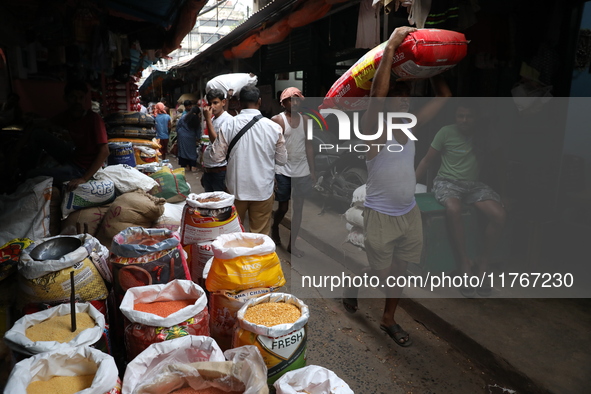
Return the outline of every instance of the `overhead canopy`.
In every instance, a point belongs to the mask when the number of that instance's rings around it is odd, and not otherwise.
[[[195,24],[198,14],[208,1],[206,0],[91,0],[85,2],[74,2],[67,0],[25,0],[21,1],[3,2],[0,6],[0,45],[26,45],[35,34],[42,40],[66,41],[72,29],[76,35],[77,23],[84,27],[99,25],[116,33],[128,35],[130,42],[139,41],[142,50],[156,50],[155,57],[163,57],[179,47],[182,40]]]

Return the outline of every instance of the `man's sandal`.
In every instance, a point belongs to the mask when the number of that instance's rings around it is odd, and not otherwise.
[[[342,298],[342,302],[344,307],[347,312],[352,314],[356,312],[358,309],[358,303],[357,298]]]
[[[394,342],[400,346],[405,347],[412,345],[412,341],[409,337],[409,335],[399,324],[395,324],[388,327],[381,325],[380,329],[386,332],[394,341]]]

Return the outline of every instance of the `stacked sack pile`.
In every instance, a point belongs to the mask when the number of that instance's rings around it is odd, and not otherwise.
[[[124,111],[140,111],[139,86],[135,83],[140,79],[134,76],[128,78],[134,82],[122,82],[114,78],[108,78],[106,85],[106,92],[105,99],[102,104],[102,109],[104,113],[110,113]]]
[[[117,112],[106,116],[104,120],[107,128],[107,133],[109,140],[109,144],[110,154],[108,160],[109,164],[126,164],[134,167],[138,164],[152,163],[157,162],[159,145],[155,140],[156,135],[155,124],[155,120],[152,116],[139,112]]]

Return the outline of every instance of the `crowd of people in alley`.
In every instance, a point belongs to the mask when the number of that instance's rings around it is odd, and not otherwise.
[[[175,131],[174,151],[180,166],[191,172],[201,167],[201,184],[206,192],[225,191],[235,196],[235,206],[242,223],[247,224],[250,232],[270,235],[277,245],[282,245],[279,228],[292,202],[291,236],[285,247],[297,259],[306,255],[296,244],[301,225],[305,198],[312,193],[316,180],[313,144],[306,137],[305,125],[308,118],[300,113],[300,107],[305,98],[300,89],[292,87],[283,90],[278,98],[283,110],[269,119],[261,114],[261,93],[257,87],[248,85],[229,96],[228,92],[217,88],[208,90],[202,107],[192,100],[182,101],[182,110],[172,115],[166,102],[153,103],[141,109],[155,118],[156,137],[160,140],[162,159],[170,158],[171,131]],[[435,198],[445,208],[448,228],[458,261],[458,272],[478,275],[490,268],[492,253],[500,238],[507,217],[501,195],[481,181],[482,158],[499,146],[485,139],[479,129],[479,109],[470,102],[462,102],[455,109],[456,123],[441,128],[434,138],[426,155],[415,170],[415,142],[400,130],[394,130],[390,141],[385,132],[366,154],[367,178],[364,217],[365,249],[369,266],[366,270],[381,278],[405,275],[408,263],[420,263],[423,244],[421,213],[415,199],[415,185],[435,163],[441,162],[433,183]],[[61,165],[48,169],[32,169],[29,175],[52,175],[57,184],[68,180],[72,188],[92,178],[109,154],[105,127],[100,117],[83,106],[88,90],[83,82],[67,84],[63,95],[69,109],[55,120],[70,133],[71,142],[66,145],[45,131],[35,135],[35,142],[58,160]],[[388,41],[371,85],[370,98],[393,98],[394,107],[382,108],[383,101],[372,101],[361,121],[361,132],[371,136],[379,128],[377,112],[410,112],[410,90],[407,83],[393,80],[390,72],[395,51],[414,28],[403,27],[395,29]],[[477,260],[468,257],[461,215],[463,204],[471,204],[487,218],[483,248]],[[413,342],[408,333],[396,322],[395,313],[403,288],[387,288],[385,296],[385,306],[380,326],[399,346],[408,346]],[[412,133],[421,136],[421,127],[430,122],[444,107],[452,95],[443,74],[429,79],[435,97],[415,113],[419,123]],[[347,288],[342,300],[345,311],[355,313],[358,309],[357,288]],[[210,142],[198,157],[197,148],[206,129]],[[376,147],[397,144],[405,148],[396,154]],[[475,297],[476,288],[460,288],[461,295]],[[479,296],[490,296],[491,286],[478,288]],[[231,98],[241,107],[235,114],[229,112]]]

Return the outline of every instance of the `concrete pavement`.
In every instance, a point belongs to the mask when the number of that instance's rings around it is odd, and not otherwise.
[[[397,320],[413,337],[413,346],[406,348],[399,347],[379,329],[379,321],[384,301],[376,299],[360,299],[361,310],[352,315],[345,312],[340,301],[340,292],[332,297],[322,297],[322,289],[308,289],[301,295],[301,273],[297,271],[300,263],[307,262],[323,268],[327,272],[343,270],[342,261],[334,254],[326,254],[304,240],[299,241],[298,246],[306,252],[306,257],[293,264],[292,256],[284,250],[290,237],[287,228],[280,227],[283,245],[277,248],[287,280],[284,291],[298,295],[310,307],[308,365],[319,365],[331,370],[348,383],[355,393],[365,394],[420,393],[501,393],[500,388],[512,389],[504,379],[493,377],[445,340],[435,334],[402,309],[397,314]],[[195,194],[203,191],[198,181],[200,173],[190,173],[186,176]],[[327,214],[333,219],[338,221],[340,226],[345,226],[335,214]],[[308,212],[313,212],[313,208],[307,207]]]
[[[435,334],[447,341],[490,375],[493,380],[499,380],[522,393],[578,393],[589,392],[591,385],[591,301],[587,299],[559,299],[475,298],[414,298],[401,300],[401,307],[411,316]],[[354,270],[367,264],[365,253],[360,249],[344,242],[347,234],[343,217],[330,210],[319,216],[321,208],[317,201],[307,200],[305,206],[305,213],[300,237],[340,262],[343,267]],[[371,299],[360,299],[360,310],[375,301]]]
[[[302,259],[293,258],[280,247],[278,253],[290,270],[284,269],[290,279],[286,290],[304,299],[311,309],[308,363],[325,366],[347,381],[356,393],[396,393],[401,392],[432,393],[587,393],[591,387],[591,301],[587,299],[404,298],[395,319],[413,336],[413,346],[406,348],[399,347],[378,328],[383,300],[373,298],[359,298],[359,312],[353,315],[346,313],[340,304],[341,290],[330,292],[326,288],[306,289],[301,288],[301,275],[311,266],[319,273],[327,275],[342,272],[349,274],[367,264],[364,251],[346,242],[345,220],[329,207],[322,215],[319,202],[311,199],[305,203],[303,224],[297,246],[308,254]],[[202,191],[198,181],[200,173],[187,175],[195,193]],[[289,234],[285,227],[281,229],[283,244],[287,245]],[[283,224],[290,226],[289,213]],[[376,297],[366,293],[364,297]]]

